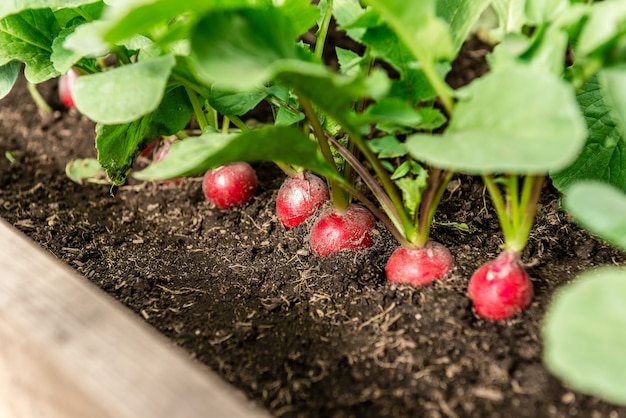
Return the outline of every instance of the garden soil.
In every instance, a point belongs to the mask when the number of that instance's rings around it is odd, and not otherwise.
[[[441,205],[431,236],[446,245],[456,257],[457,267],[447,279],[417,289],[385,282],[384,263],[397,245],[380,224],[375,232],[375,245],[370,249],[318,258],[310,253],[307,237],[310,223],[287,231],[275,217],[275,196],[284,176],[273,164],[256,164],[260,185],[258,195],[245,207],[228,211],[214,209],[203,197],[200,178],[186,178],[179,184],[141,183],[133,180],[118,188],[93,184],[76,184],[65,177],[65,164],[76,158],[95,157],[93,124],[76,111],[63,109],[56,96],[56,80],[37,87],[54,108],[53,114],[41,114],[20,79],[16,88],[0,104],[0,216],[143,318],[196,360],[205,364],[277,417],[611,417],[626,417],[626,410],[572,390],[550,374],[542,362],[541,324],[553,295],[580,272],[597,266],[625,264],[626,256],[588,235],[573,223],[560,206],[558,192],[546,185],[523,261],[534,283],[535,299],[527,311],[508,321],[492,322],[477,318],[465,293],[469,277],[479,265],[497,256],[502,239],[494,212],[480,180],[459,175],[451,183]],[[448,81],[460,86],[484,71],[484,49],[477,47],[466,50]]]

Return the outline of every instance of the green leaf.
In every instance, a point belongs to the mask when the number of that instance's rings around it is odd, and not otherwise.
[[[94,21],[85,23],[75,28],[74,32],[67,35],[62,47],[81,56],[98,57],[106,56],[109,52],[111,46],[102,40],[102,34],[110,25],[109,21],[101,20]]]
[[[523,26],[526,22],[524,11],[526,2],[528,0],[492,0],[492,6],[498,18],[499,25],[496,32],[499,39],[506,34],[513,33],[520,33]]]
[[[227,88],[242,90],[249,90],[255,87],[259,87],[276,73],[277,67],[286,60],[293,60],[298,58],[295,41],[298,35],[286,15],[278,8],[246,9],[234,11],[223,11],[212,13],[198,23],[191,35],[191,58],[192,66],[198,78],[209,84],[217,82]]]
[[[467,39],[468,35],[473,27],[492,0],[449,0],[441,1],[437,1],[437,15],[448,23],[455,53],[459,51],[462,45]]]
[[[68,8],[77,7],[84,4],[95,3],[98,0],[3,0],[0,3],[0,19],[4,18],[4,17],[22,12],[29,9],[43,9],[47,8],[51,9]]]
[[[593,2],[591,9],[591,13],[583,28],[578,40],[575,51],[576,55],[583,57],[593,55],[603,55],[607,49],[623,35],[624,29],[623,25],[626,20],[626,2],[619,0],[609,0],[601,2]]]
[[[76,183],[83,184],[86,180],[86,182],[98,184],[110,184],[110,182],[107,178],[106,172],[97,159],[86,158],[84,159],[78,159],[70,161],[65,168],[66,176]]]
[[[165,87],[171,71],[175,63],[174,57],[170,55],[148,59],[100,73],[79,77],[75,83],[74,98],[77,109],[94,121],[105,124],[120,124],[130,122],[155,110],[163,98]]]
[[[343,181],[341,176],[327,163],[319,151],[315,142],[310,140],[301,130],[295,128],[282,126],[269,126],[248,131],[239,135],[227,134],[206,134],[176,142],[171,146],[167,158],[160,162],[150,165],[146,169],[133,174],[137,178],[143,180],[150,180],[171,178],[202,173],[209,169],[234,161],[273,161],[296,165],[312,171],[323,176],[333,178],[339,181]]]
[[[388,135],[381,137],[373,139],[368,141],[368,145],[373,152],[377,154],[379,158],[383,159],[388,158],[396,158],[404,156],[407,152],[405,147],[397,138],[393,136]]]
[[[399,179],[395,182],[398,187],[402,192],[404,204],[410,216],[414,216],[421,202],[424,193],[427,187],[428,171],[420,167],[421,169],[417,177],[413,178],[407,176]]]
[[[526,0],[525,9],[525,15],[529,22],[531,22],[536,25],[539,25],[544,23],[553,21],[559,14],[570,6],[569,0]]]
[[[394,98],[386,98],[367,108],[359,117],[363,122],[372,123],[377,123],[377,127],[384,132],[392,133],[397,131],[402,132],[407,132],[411,129],[415,129],[421,126],[422,120],[421,114],[405,101]]]
[[[360,98],[370,98],[377,99],[383,96],[388,90],[388,78],[380,71],[373,71],[368,78],[358,77],[350,77],[335,73],[320,65],[303,62],[293,62],[291,68],[286,67],[277,73],[277,77],[281,82],[294,88],[298,92],[311,100],[331,117],[346,122],[353,103]]]
[[[586,130],[571,87],[557,77],[529,66],[519,65],[509,65],[492,72],[473,82],[460,93],[461,98],[444,136],[414,135],[407,140],[408,151],[416,158],[438,167],[476,174],[501,172],[523,174],[543,173],[565,167],[577,157],[584,143]]]
[[[184,128],[189,121],[193,110],[188,101],[187,95],[183,88],[178,88],[167,93],[159,107],[153,112],[129,123],[112,125],[105,125],[100,123],[96,125],[96,147],[98,151],[98,161],[106,170],[109,177],[113,183],[120,184],[125,181],[135,159],[145,144],[161,135],[172,135]]]
[[[549,370],[574,390],[593,395],[612,403],[626,405],[626,358],[624,354],[626,340],[626,271],[619,268],[603,268],[583,273],[557,293],[546,315],[542,330],[544,345],[544,360]]]
[[[626,205],[626,196],[623,191],[613,186],[597,181],[586,180],[577,182],[568,187],[564,197],[564,206],[574,217],[578,223],[594,234],[619,247],[626,250]]]
[[[402,41],[409,49],[418,61],[435,62],[439,60],[451,59],[454,55],[454,50],[448,25],[436,15],[436,0],[407,1],[403,0],[369,0],[365,1],[379,12]]]
[[[360,64],[363,62],[364,58],[360,56],[356,53],[350,50],[345,49],[337,47],[335,49],[340,69],[343,74],[350,75],[356,75],[361,73]]]
[[[551,173],[552,182],[560,191],[565,191],[570,184],[576,181],[586,179],[596,179],[615,186],[626,192],[626,140],[623,129],[616,122],[613,110],[607,105],[607,101],[605,83],[601,82],[602,74],[595,76],[585,83],[578,93],[577,98],[584,115],[588,129],[588,135],[585,146],[577,159],[566,168],[557,172]],[[611,86],[619,91],[622,86]]]
[[[615,68],[617,67],[603,69],[601,73],[601,78],[603,82],[604,90],[604,99],[608,107],[612,109],[613,114],[622,133],[626,133],[626,66]]]
[[[0,99],[6,96],[12,89],[17,79],[20,72],[21,66],[20,62],[10,62],[0,67]]]
[[[333,15],[340,29],[345,30],[348,36],[355,40],[360,41],[366,29],[362,27],[356,28],[352,28],[346,27],[354,22],[366,12],[360,4],[360,0],[334,0]]]
[[[77,62],[82,58],[82,54],[76,52],[65,47],[64,43],[67,37],[72,34],[77,26],[73,26],[62,30],[54,40],[52,46],[52,51],[50,59],[55,68],[59,73],[64,74]]]
[[[393,91],[394,96],[409,100],[414,104],[434,98],[436,94],[423,72],[415,63],[415,58],[411,52],[388,26],[383,25],[367,29],[363,37],[362,41],[369,49],[369,54],[374,58],[382,59],[391,65],[400,75],[400,80],[395,83]],[[446,67],[442,67],[442,76],[449,69]]]
[[[139,34],[149,34],[153,29],[165,27],[174,19],[182,15],[188,14],[193,17],[191,21],[211,11],[241,8],[259,5],[267,5],[269,1],[261,0],[178,0],[163,0],[148,2],[141,0],[116,0],[116,4],[111,7],[105,16],[107,21],[111,23],[107,29],[102,34],[102,39],[107,42],[113,44],[121,42]]]
[[[53,40],[60,30],[53,12],[49,9],[39,9],[37,10],[26,10],[20,13],[6,17],[0,21],[0,66],[12,61],[18,61],[26,63],[25,75],[29,82],[37,84],[60,75],[53,66],[50,60]]]
[[[268,93],[261,90],[256,90],[245,92],[234,91],[221,88],[214,84],[211,89],[211,93],[209,97],[209,102],[212,107],[220,113],[224,115],[243,115],[253,109],[263,100],[268,96]]]

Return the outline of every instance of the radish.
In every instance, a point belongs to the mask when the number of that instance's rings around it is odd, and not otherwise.
[[[257,178],[254,170],[247,162],[235,162],[218,167],[207,171],[204,176],[203,181],[202,188],[206,198],[217,207],[221,209],[226,209],[235,206],[240,206],[248,202],[255,194],[257,190]]]
[[[504,250],[497,258],[482,265],[471,277],[467,291],[469,298],[473,301],[475,310],[479,316],[491,320],[501,320],[506,319],[521,312],[529,306],[533,296],[533,289],[532,284],[527,273],[521,264],[519,255],[514,252]]]
[[[61,101],[66,107],[70,108],[74,108],[75,104],[73,98],[73,91],[75,82],[79,75],[75,70],[71,69],[66,73],[60,76],[58,82],[58,93]]]
[[[307,172],[301,172],[286,179],[279,189],[276,201],[276,209],[277,215],[281,223],[287,228],[291,228],[299,225],[316,212],[330,197],[328,187],[325,181],[318,177]]]
[[[373,244],[372,231],[375,226],[375,219],[369,211],[360,205],[352,204],[344,212],[340,212],[333,208],[328,210],[319,217],[312,228],[310,236],[310,246],[313,253],[319,256],[326,256],[339,251],[346,250],[356,250],[369,247]]]
[[[450,272],[454,265],[454,259],[449,250],[443,245],[430,239],[423,248],[408,248],[403,246],[396,249],[389,258],[386,265],[386,276],[389,281],[397,283],[407,284],[415,286],[425,285],[436,279],[442,279]]]

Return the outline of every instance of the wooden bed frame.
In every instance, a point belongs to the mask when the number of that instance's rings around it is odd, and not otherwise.
[[[4,221],[0,219],[0,417],[15,418],[193,418],[215,417],[224,418],[252,418],[269,417],[268,413],[250,402],[242,394],[204,366],[188,358],[183,352],[126,308],[31,241]]]

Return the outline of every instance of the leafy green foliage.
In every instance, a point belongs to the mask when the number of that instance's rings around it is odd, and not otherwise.
[[[394,31],[410,50],[419,62],[433,62],[443,59],[450,59],[453,55],[453,45],[448,27],[444,21],[437,17],[436,10],[437,0],[424,0],[417,2],[409,2],[402,0],[368,0],[367,3],[377,10],[393,29]]]
[[[21,66],[19,62],[15,61],[6,64],[0,67],[0,98],[4,97],[10,92],[16,81],[20,71]]]
[[[576,390],[594,395],[613,403],[626,405],[626,358],[623,354],[626,341],[626,271],[618,268],[604,268],[586,272],[582,274],[557,294],[546,316],[542,331],[544,342],[544,360],[548,368],[557,376],[565,380],[569,386]]]
[[[77,108],[92,120],[106,124],[119,124],[131,122],[155,110],[163,98],[165,88],[171,71],[175,63],[174,57],[170,55],[142,60],[133,65],[123,66],[104,72],[81,77],[75,83],[74,98]],[[138,90],[137,86],[142,86]]]
[[[87,158],[70,161],[65,168],[65,173],[69,179],[79,184],[83,184],[85,182],[99,184],[110,184],[110,182],[107,178],[105,171],[98,161],[97,159]]]
[[[486,75],[463,90],[454,115],[445,134],[439,137],[421,134],[410,137],[406,142],[411,155],[439,167],[475,174],[504,172],[521,174],[543,173],[566,166],[575,159],[583,145],[587,133],[572,89],[556,77],[528,66],[520,65],[510,65]]]
[[[96,2],[98,0],[3,0],[0,4],[0,18],[4,18],[7,16],[16,14],[31,9],[51,9],[70,8],[74,8],[82,5]]]
[[[315,143],[308,138],[299,130],[292,127],[278,126],[270,126],[252,130],[239,134],[222,134],[212,133],[175,142],[171,147],[166,159],[134,174],[136,178],[145,180],[169,178],[201,173],[207,170],[230,162],[241,161],[276,161],[295,165],[308,169],[321,175],[343,181],[342,177],[324,160]]]
[[[192,113],[192,110],[185,93],[181,87],[166,94],[162,102],[155,111],[128,123],[107,125],[100,123],[96,125],[96,146],[98,150],[98,160],[105,169],[112,182],[119,185],[125,181],[136,157],[144,146],[153,139],[163,135],[172,135],[183,129],[188,122]]]
[[[569,185],[579,180],[592,179],[600,180],[626,191],[626,138],[624,134],[624,125],[618,125],[614,111],[608,104],[607,89],[603,87],[603,75],[589,80],[577,94],[577,98],[584,115],[588,130],[588,134],[584,148],[576,160],[570,165],[564,169],[551,174],[553,183],[558,189],[565,191]],[[621,86],[611,86],[612,89],[620,90]]]
[[[626,211],[626,196],[622,190],[602,182],[588,180],[576,182],[567,189],[567,193],[564,198],[564,206],[575,218],[585,228],[617,246],[626,249],[626,219],[624,215]]]
[[[53,41],[61,29],[51,9],[39,9],[35,10],[25,10],[18,14],[8,16],[0,20],[0,66],[13,61],[26,62],[25,75],[31,83],[39,83],[60,75],[53,65],[50,59]]]
[[[438,0],[436,3],[436,15],[448,23],[454,49],[457,53],[466,40],[472,28],[482,14],[493,0]]]

